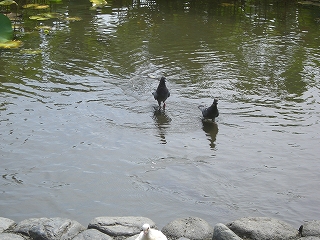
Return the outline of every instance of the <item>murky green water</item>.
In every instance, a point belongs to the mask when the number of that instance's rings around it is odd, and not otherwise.
[[[16,36],[25,44],[18,50],[0,50],[0,192],[0,215],[18,221],[31,217],[66,217],[77,220],[85,225],[93,218],[99,216],[147,216],[161,227],[179,217],[195,216],[203,218],[213,225],[220,221],[224,223],[246,216],[267,216],[282,219],[298,227],[304,220],[318,219],[320,200],[319,172],[320,68],[320,7],[306,6],[290,2],[252,1],[231,3],[211,1],[146,1],[140,4],[115,1],[102,9],[90,10],[90,1],[80,0],[52,6],[52,11],[60,13],[62,17],[45,21],[30,20],[33,10],[24,10],[23,27]],[[151,93],[157,87],[160,76],[166,76],[171,95],[164,111],[159,111]],[[198,105],[211,103],[214,97],[218,98],[220,114],[215,123],[202,122]],[[65,17],[80,17],[82,21],[68,21]]]

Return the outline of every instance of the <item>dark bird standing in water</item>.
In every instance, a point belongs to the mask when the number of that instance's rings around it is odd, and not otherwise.
[[[219,112],[217,107],[218,101],[219,100],[215,99],[214,100],[211,106],[207,108],[201,105],[197,107],[201,110],[201,111],[204,118],[207,119],[212,119],[212,121],[215,121],[215,118],[219,116]]]
[[[154,97],[154,99],[158,101],[158,104],[161,109],[161,102],[163,102],[163,108],[165,108],[165,103],[166,99],[170,96],[170,93],[167,87],[166,86],[165,81],[166,83],[166,79],[165,77],[161,77],[160,82],[158,86],[156,91],[152,93]]]

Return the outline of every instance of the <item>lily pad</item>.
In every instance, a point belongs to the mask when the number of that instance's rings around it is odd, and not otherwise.
[[[302,1],[298,2],[298,4],[303,5],[309,6],[313,5],[314,6],[318,6],[319,7],[320,6],[320,2],[312,1],[311,1],[305,0],[307,1]]]
[[[234,7],[234,4],[232,3],[221,3],[221,6],[226,7]]]
[[[39,5],[35,7],[33,8],[39,10],[50,8],[49,7],[49,5]]]
[[[29,17],[29,19],[34,20],[43,21],[48,20],[54,18],[59,18],[61,15],[57,13],[42,13],[40,14],[34,15]]]
[[[8,40],[12,40],[13,36],[13,31],[12,24],[9,18],[6,16],[2,14],[0,14],[0,43],[10,41]]]
[[[5,1],[1,1],[0,4],[0,5],[4,6],[8,6],[14,4],[19,5],[13,0],[3,0]]]
[[[20,51],[23,53],[35,55],[35,54],[39,54],[43,51],[39,49],[24,49]]]
[[[80,21],[83,19],[79,17],[66,17],[65,20],[70,21]]]
[[[41,21],[45,21],[50,19],[51,18],[47,18],[42,16],[30,16],[29,19],[34,20]]]
[[[57,13],[53,13],[47,12],[49,13],[44,13],[40,14],[44,17],[49,18],[60,18],[61,16],[61,14]]]
[[[38,30],[42,29],[45,30],[50,30],[53,28],[50,26],[43,25],[41,26],[37,26],[36,29]]]
[[[90,0],[91,4],[92,2],[92,7],[93,9],[100,8],[105,7],[103,6],[107,5],[107,2],[104,0]]]
[[[34,8],[40,5],[38,4],[26,4],[21,7],[26,8]]]
[[[22,44],[22,42],[20,41],[8,41],[4,42],[0,42],[0,48],[10,49],[14,48],[17,48],[21,46]]]

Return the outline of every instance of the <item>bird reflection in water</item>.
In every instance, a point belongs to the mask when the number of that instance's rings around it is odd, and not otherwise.
[[[157,105],[157,107],[154,107],[153,116],[153,118],[158,129],[159,134],[158,135],[160,138],[161,144],[166,144],[167,142],[165,137],[166,129],[169,125],[171,121],[171,119],[166,113],[164,109],[160,109]]]
[[[210,120],[204,119],[202,119],[203,128],[202,126],[202,128],[206,134],[210,143],[209,146],[210,144],[211,149],[215,149],[216,143],[215,145],[216,138],[218,131],[218,127],[217,123],[214,122]]]

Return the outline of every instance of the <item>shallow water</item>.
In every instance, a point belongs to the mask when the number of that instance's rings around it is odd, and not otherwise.
[[[30,10],[24,14],[24,28],[16,36],[25,43],[19,50],[0,50],[0,157],[0,216],[18,221],[31,217],[67,217],[78,221],[85,225],[93,218],[99,216],[143,216],[151,218],[160,227],[179,217],[195,216],[203,218],[213,225],[219,222],[225,223],[246,216],[263,216],[279,218],[297,227],[305,220],[318,219],[320,200],[319,148],[320,116],[319,98],[320,62],[319,46],[320,40],[319,8],[291,3],[275,3],[271,2],[223,4],[213,1],[200,5],[189,1],[126,3],[116,1],[102,9],[90,10],[90,1],[66,2],[51,8],[64,16],[81,17],[81,22],[56,19],[40,22],[29,20],[28,16],[35,14]],[[157,87],[160,76],[166,76],[171,95],[164,110],[159,110],[151,93]],[[218,98],[220,115],[215,122],[202,121],[198,105],[210,105],[214,97]],[[51,27],[48,31],[34,29],[44,25]]]

